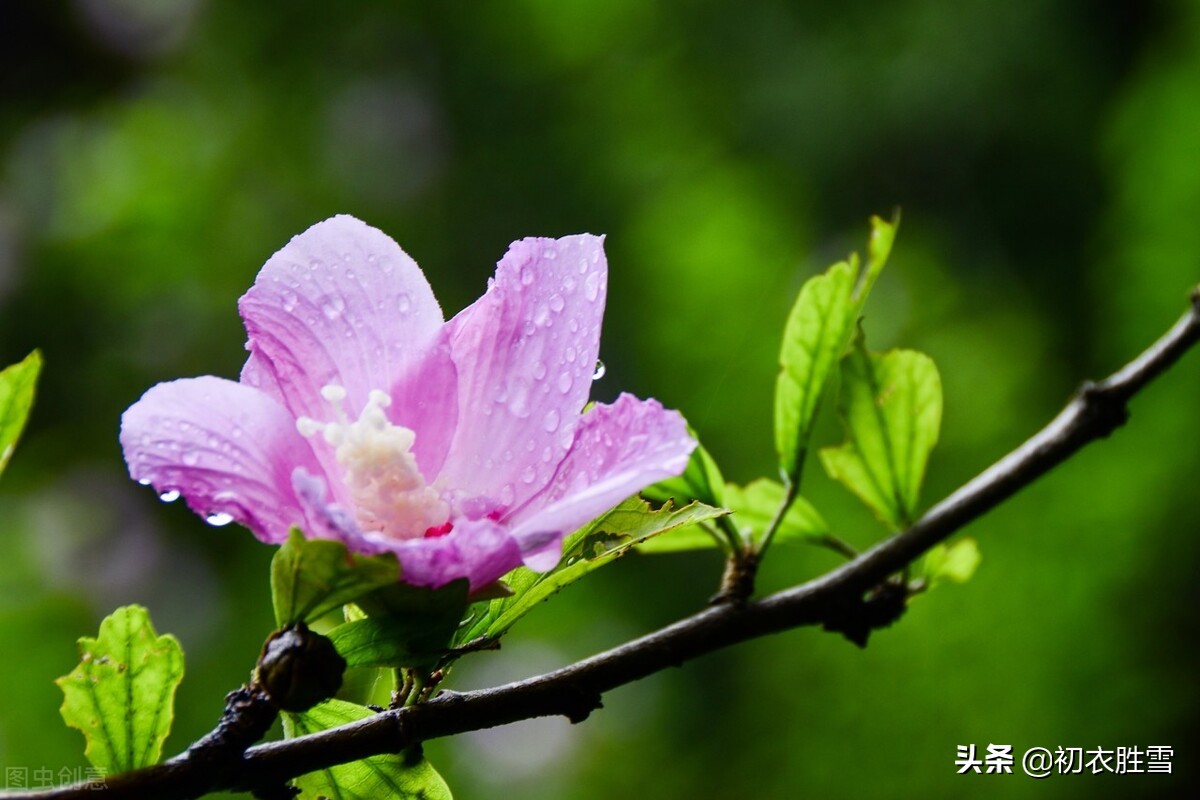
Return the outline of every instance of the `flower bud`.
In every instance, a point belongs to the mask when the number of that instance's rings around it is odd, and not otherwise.
[[[346,663],[328,638],[309,630],[302,621],[275,632],[265,643],[257,665],[258,681],[278,709],[291,712],[302,712],[333,696],[341,686]]]

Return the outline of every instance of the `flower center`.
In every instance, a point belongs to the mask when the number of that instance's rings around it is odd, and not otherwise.
[[[345,471],[344,479],[354,505],[355,519],[364,532],[378,532],[393,538],[404,539],[423,536],[429,529],[445,525],[451,511],[437,490],[427,484],[417,465],[412,449],[416,434],[410,429],[390,423],[384,410],[392,401],[387,394],[378,390],[371,391],[366,405],[357,420],[349,422],[343,407],[347,392],[343,387],[331,385],[322,389],[322,396],[333,408],[336,421],[322,423],[307,417],[297,419],[297,428],[306,438],[321,433],[334,450],[336,460]]]

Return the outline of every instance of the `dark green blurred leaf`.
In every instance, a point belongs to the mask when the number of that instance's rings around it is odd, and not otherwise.
[[[271,566],[271,590],[277,625],[283,627],[298,621],[312,621],[347,603],[354,602],[367,593],[397,583],[401,570],[393,553],[369,557],[350,553],[342,542],[319,539],[307,540],[298,529],[293,528],[288,539],[275,554]]]
[[[81,662],[72,672],[56,681],[65,695],[61,713],[67,725],[82,731],[87,741],[85,755],[92,765],[110,775],[157,763],[174,718],[174,695],[184,673],[184,656],[178,641],[171,635],[157,636],[146,609],[133,605],[119,608],[102,621],[98,638],[82,637],[78,642]]]
[[[965,583],[971,579],[981,560],[981,555],[976,541],[969,537],[964,537],[951,544],[941,543],[937,545],[928,552],[924,560],[924,571],[929,588],[934,588],[940,583],[947,581],[958,583]]]
[[[40,351],[34,350],[23,360],[0,371],[0,475],[4,471],[27,421],[33,403],[36,383],[42,364]]]
[[[843,483],[894,530],[909,526],[917,515],[919,493],[930,453],[938,440],[942,407],[942,388],[937,368],[929,357],[915,351],[895,350],[882,355],[868,352],[860,339],[851,355],[843,361],[840,412],[848,439],[839,447],[821,449],[821,459],[829,476]]]
[[[394,667],[433,664],[443,655],[462,617],[467,604],[468,581],[460,580],[434,590],[400,584],[375,591],[358,602],[356,606],[366,612],[367,616],[359,616],[359,612],[349,612],[348,617],[357,617],[333,629],[328,636],[349,667]]]
[[[522,566],[505,577],[505,581],[514,592],[511,596],[493,600],[478,610],[472,620],[459,631],[456,641],[462,643],[481,637],[498,638],[539,603],[569,584],[626,553],[634,546],[673,529],[706,521],[723,515],[726,511],[696,502],[681,508],[675,508],[669,502],[656,511],[641,498],[633,497],[564,539],[562,560],[554,570],[540,574]]]
[[[376,756],[304,775],[293,782],[305,798],[327,797],[339,800],[376,800],[380,798],[394,798],[398,800],[453,800],[447,784],[425,758],[402,753]],[[282,718],[285,737],[290,739],[351,723],[372,716],[373,712],[359,705],[338,700],[330,700],[300,714],[284,714]]]

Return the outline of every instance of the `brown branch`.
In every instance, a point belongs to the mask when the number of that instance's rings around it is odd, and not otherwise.
[[[1093,440],[1107,436],[1127,419],[1127,401],[1174,363],[1200,339],[1200,288],[1192,292],[1189,312],[1147,351],[1102,382],[1084,384],[1063,410],[1048,425],[1008,455],[936,505],[918,523],[817,579],[751,603],[718,605],[641,638],[556,671],[503,686],[461,694],[448,692],[426,703],[387,711],[356,723],[291,740],[263,744],[249,749],[241,760],[215,771],[187,752],[163,764],[108,778],[103,789],[81,785],[5,795],[4,800],[81,800],[104,795],[123,798],[194,798],[215,790],[248,790],[279,785],[304,773],[384,753],[394,753],[422,741],[539,717],[560,715],[578,723],[600,706],[603,693],[699,656],[753,638],[810,624],[829,624],[863,603],[864,596],[927,550],[1028,485]]]

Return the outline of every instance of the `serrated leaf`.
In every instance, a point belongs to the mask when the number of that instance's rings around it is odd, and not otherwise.
[[[981,555],[976,541],[969,537],[964,537],[951,544],[940,543],[932,548],[927,554],[924,561],[924,569],[929,588],[932,588],[943,582],[965,583],[971,579],[981,560]]]
[[[843,361],[840,412],[848,439],[842,446],[822,449],[820,457],[828,474],[861,498],[881,520],[896,530],[909,526],[916,519],[920,489],[930,454],[938,439],[942,408],[942,390],[938,371],[931,358],[915,351],[896,350],[883,354],[868,353],[860,338],[852,354]]]
[[[41,370],[42,360],[40,352],[35,349],[23,360],[0,371],[0,475],[4,471],[27,421],[34,399],[36,382]]]
[[[171,635],[157,635],[145,608],[133,605],[119,608],[101,622],[98,638],[82,637],[78,642],[81,662],[72,672],[55,681],[65,694],[61,712],[67,726],[82,730],[87,742],[85,755],[93,766],[107,774],[115,774],[157,763],[173,721],[174,694],[184,675],[184,657],[178,641]]]
[[[363,615],[331,630],[327,635],[349,667],[411,667],[435,663],[446,651],[467,606],[469,583],[465,579],[452,582],[436,590],[400,584],[379,590],[360,599],[356,606]]]
[[[492,639],[499,637],[518,620],[551,595],[596,569],[629,552],[631,548],[667,531],[713,519],[726,513],[724,509],[715,508],[696,502],[678,509],[669,502],[656,511],[640,498],[633,497],[564,539],[562,560],[555,569],[545,573],[538,573],[523,567],[511,572],[504,580],[514,592],[511,596],[493,600],[480,608],[470,622],[460,629],[455,642],[462,643],[481,637]]]
[[[872,216],[866,269],[860,273],[860,262],[856,254],[807,281],[802,288],[786,322],[779,359],[780,371],[776,384],[774,422],[776,445],[782,475],[792,484],[798,484],[818,411],[834,369],[850,342],[855,325],[869,294],[890,253],[899,221],[887,222]]]
[[[759,540],[782,502],[785,494],[783,484],[762,477],[742,487],[735,484],[727,484],[725,492],[727,506],[733,513],[734,524],[739,528],[749,528],[754,541]],[[787,541],[810,541],[819,539],[829,533],[829,526],[816,510],[804,497],[794,497],[775,534],[775,541],[779,543]]]
[[[277,625],[284,627],[298,621],[309,622],[372,591],[397,583],[401,569],[394,553],[367,557],[350,553],[343,543],[324,539],[306,539],[298,529],[293,528],[288,539],[275,554],[271,567],[271,590]]]
[[[377,756],[309,773],[294,780],[293,784],[302,791],[302,798],[328,797],[337,800],[376,800],[380,798],[391,798],[395,800],[452,800],[451,792],[443,779],[427,760],[410,752]],[[290,739],[347,724],[370,717],[374,712],[362,706],[338,700],[329,700],[301,714],[284,714],[282,718],[285,737]]]

